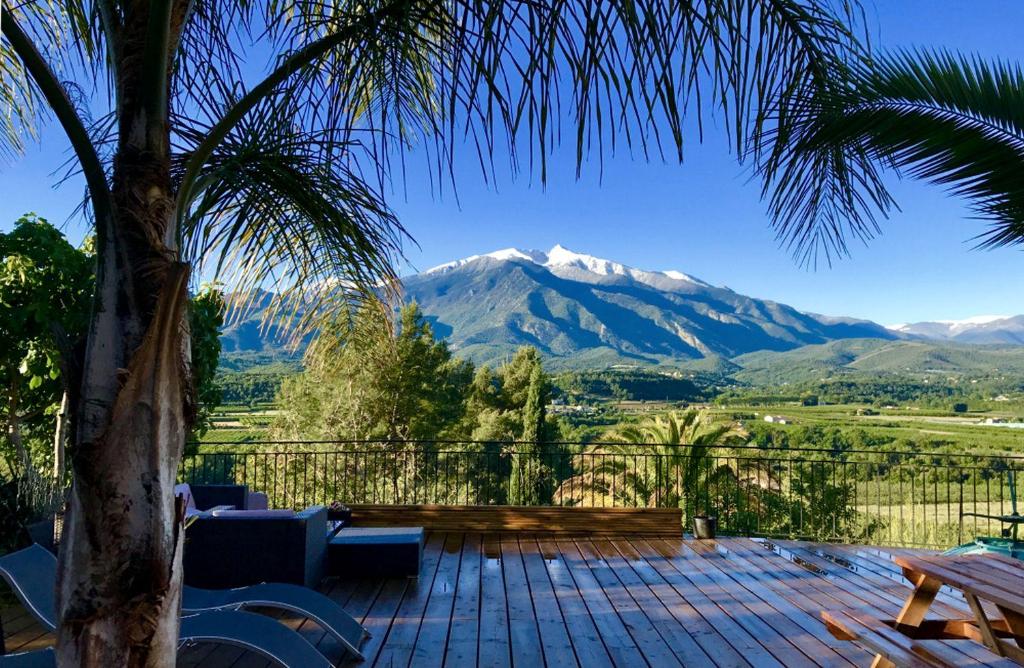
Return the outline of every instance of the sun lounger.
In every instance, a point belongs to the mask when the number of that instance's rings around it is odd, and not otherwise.
[[[204,641],[229,643],[249,648],[274,660],[305,655],[306,661],[286,665],[328,665],[322,655],[298,634],[271,618],[250,613],[238,612],[238,608],[251,605],[284,609],[309,617],[341,640],[345,648],[359,658],[358,645],[367,634],[363,628],[330,600],[311,590],[297,592],[301,587],[278,585],[263,585],[254,599],[247,599],[244,590],[208,591],[191,589],[195,607],[183,605],[185,611],[211,610],[183,617],[180,637],[183,643]],[[57,618],[55,607],[56,560],[50,552],[36,544],[22,550],[0,557],[0,573],[11,586],[23,605],[49,631],[56,630]],[[306,649],[313,651],[320,663],[308,663],[310,656]],[[183,599],[191,594],[183,593]]]
[[[52,648],[47,649],[16,653],[5,655],[0,655],[0,668],[56,668],[56,661],[55,654]]]
[[[185,586],[182,599],[183,612],[206,610],[235,609],[262,607],[287,610],[310,619],[339,640],[346,650],[359,660],[364,659],[358,647],[369,635],[366,629],[334,602],[319,592],[300,586],[283,583],[266,583],[242,588],[223,590],[208,590]]]

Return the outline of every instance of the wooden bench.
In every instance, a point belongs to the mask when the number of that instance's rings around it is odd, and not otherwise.
[[[880,619],[865,611],[853,609],[822,611],[821,615],[830,633],[838,639],[857,642],[877,654],[873,667],[897,666],[907,668],[957,668],[961,666],[984,666],[994,668],[1014,668],[1019,665],[976,644],[970,648],[970,654],[959,651],[944,639],[964,638],[964,627],[969,626],[968,620],[931,620],[916,628],[906,630],[929,638],[915,638],[897,630],[895,621]]]
[[[590,508],[568,507],[404,505],[361,505],[352,505],[352,525],[357,527],[416,526],[439,532],[509,532],[548,533],[579,535],[658,536],[680,536],[682,532],[682,511],[677,508]]]

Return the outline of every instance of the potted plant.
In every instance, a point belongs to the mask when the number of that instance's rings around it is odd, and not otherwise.
[[[713,539],[716,537],[717,523],[717,516],[709,515],[703,512],[698,512],[693,518],[693,534],[696,539]]]

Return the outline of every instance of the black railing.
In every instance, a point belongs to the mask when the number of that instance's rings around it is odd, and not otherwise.
[[[356,504],[531,505],[602,507],[681,507],[687,520],[698,513],[716,514],[722,533],[900,545],[947,547],[978,535],[999,535],[1005,524],[978,515],[1007,515],[1015,510],[1024,457],[864,450],[787,449],[619,444],[371,441],[293,442],[200,445],[199,453],[185,458],[180,477],[187,482],[242,483],[268,494],[272,507],[300,507],[337,501]]]

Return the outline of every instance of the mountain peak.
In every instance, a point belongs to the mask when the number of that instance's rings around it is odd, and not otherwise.
[[[507,261],[530,262],[544,267],[555,274],[571,273],[578,277],[579,272],[600,277],[612,277],[619,276],[660,288],[666,288],[665,282],[681,282],[703,287],[713,286],[682,272],[674,270],[664,271],[649,271],[636,269],[621,263],[587,254],[575,252],[560,244],[557,244],[547,252],[514,248],[507,248],[480,255],[474,255],[434,267],[423,273],[430,274],[452,270],[483,259]]]

